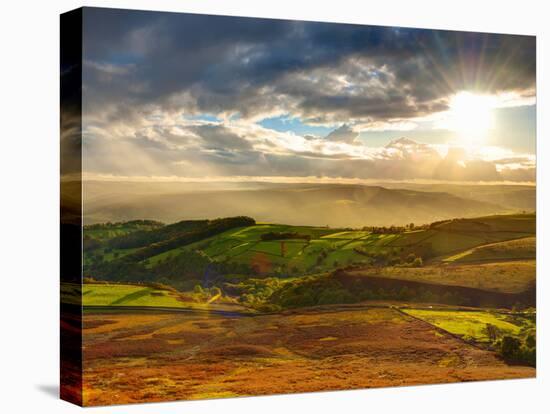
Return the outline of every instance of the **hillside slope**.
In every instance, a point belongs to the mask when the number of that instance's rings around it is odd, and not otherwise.
[[[505,215],[443,221],[416,228],[377,227],[359,230],[274,224],[255,224],[253,219],[240,217],[203,221],[185,221],[146,231],[139,231],[105,240],[94,240],[93,248],[85,250],[85,275],[103,280],[126,281],[154,281],[192,289],[196,284],[211,285],[221,282],[261,276],[295,277],[326,272],[345,267],[368,267],[376,271],[384,266],[397,266],[417,274],[422,273],[417,268],[424,263],[439,263],[443,259],[482,245],[535,236],[535,214]]]
[[[183,183],[162,183],[158,184],[130,183],[129,188],[124,188],[125,183],[101,182],[86,182],[85,187],[86,201],[84,214],[86,223],[152,218],[166,222],[172,222],[186,219],[211,218],[244,215],[253,217],[260,222],[283,223],[298,225],[341,227],[361,227],[369,225],[402,225],[413,222],[418,224],[457,217],[472,217],[506,212],[511,209],[490,202],[474,200],[444,192],[418,191],[403,189],[390,189],[379,186],[332,184],[275,184],[265,183],[229,184],[225,187],[213,184],[206,184],[200,187],[195,184]]]

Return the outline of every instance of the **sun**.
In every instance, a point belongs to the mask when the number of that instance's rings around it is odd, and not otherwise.
[[[449,129],[456,132],[461,139],[473,144],[479,143],[483,141],[488,133],[494,126],[494,120],[493,109],[495,103],[493,97],[486,95],[479,95],[468,92],[460,92],[452,97],[450,102],[449,117]]]

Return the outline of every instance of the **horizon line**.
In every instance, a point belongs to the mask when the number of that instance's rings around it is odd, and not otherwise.
[[[264,183],[297,184],[350,184],[363,185],[384,184],[382,183],[393,184],[440,185],[444,184],[449,185],[506,185],[529,186],[536,187],[536,181],[511,181],[507,180],[497,181],[459,181],[428,179],[385,179],[334,177],[296,176],[213,176],[197,177],[175,176],[127,176],[107,174],[98,174],[84,173],[82,174],[66,174],[61,176],[61,182],[80,181],[123,182],[148,183],[251,183],[255,182]]]

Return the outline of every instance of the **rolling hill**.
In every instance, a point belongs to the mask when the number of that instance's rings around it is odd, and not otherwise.
[[[520,239],[489,244],[473,248],[452,256],[445,258],[444,261],[451,263],[469,263],[517,260],[536,260],[536,237],[527,237]]]
[[[510,209],[514,209],[532,211],[536,210],[536,187],[532,185],[504,184],[461,184],[439,183],[428,184],[410,183],[381,183],[380,185],[390,189],[405,189],[417,191],[438,192],[443,192],[463,198],[479,201],[492,203],[500,205]]]
[[[415,228],[371,228],[359,230],[336,228],[259,223],[247,217],[184,221],[165,226],[155,222],[149,229],[125,223],[105,224],[110,232],[101,231],[102,225],[85,226],[85,237],[88,242],[84,257],[85,275],[102,280],[164,283],[183,289],[191,289],[197,284],[208,286],[255,277],[277,276],[281,278],[298,277],[326,272],[348,267],[369,269],[367,275],[419,281],[429,283],[443,283],[441,271],[430,271],[431,267],[447,263],[453,256],[458,263],[471,252],[511,252],[534,244],[536,216],[531,214],[489,216],[467,219],[446,220]],[[446,272],[452,285],[479,287],[481,283],[512,291],[529,284],[534,276],[534,266],[518,264],[514,266],[486,269],[469,267],[463,272]],[[497,279],[506,274],[515,279],[500,285]],[[119,226],[127,230],[125,234],[115,231]],[[521,258],[515,253],[507,258],[516,260]],[[484,283],[481,274],[490,276]],[[422,261],[430,265],[422,267]],[[516,284],[516,273],[520,278]]]
[[[84,195],[85,199],[84,220],[87,224],[110,221],[123,221],[146,218],[152,218],[167,222],[186,220],[244,215],[253,217],[259,222],[282,223],[297,225],[348,227],[403,225],[412,222],[419,224],[457,217],[471,217],[517,211],[517,208],[487,200],[474,199],[444,191],[429,191],[425,187],[421,191],[409,189],[347,184],[292,184],[258,183],[133,183],[89,181],[84,183]]]

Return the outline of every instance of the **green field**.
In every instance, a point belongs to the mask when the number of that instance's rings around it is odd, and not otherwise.
[[[472,340],[478,342],[490,342],[487,329],[488,324],[495,326],[501,335],[519,336],[524,332],[535,328],[535,324],[530,319],[519,316],[513,316],[491,311],[469,311],[410,309],[403,309],[405,313],[423,320],[444,330],[468,340]]]
[[[173,257],[184,251],[201,250],[210,258],[217,261],[231,261],[237,263],[249,264],[255,260],[262,260],[267,262],[271,267],[285,265],[290,269],[294,267],[302,272],[307,270],[315,264],[316,256],[321,250],[337,249],[337,242],[341,241],[348,242],[358,237],[353,231],[347,232],[347,239],[330,240],[325,237],[340,230],[320,227],[294,226],[271,224],[260,224],[253,226],[230,230],[215,236],[150,257],[147,262],[147,267],[152,267],[160,261]],[[281,241],[277,240],[265,241],[261,239],[262,234],[270,232],[294,232],[311,236],[311,241],[292,239]],[[356,259],[363,259],[359,254],[351,255]],[[362,236],[364,232],[357,231]]]
[[[156,288],[143,285],[100,283],[85,283],[82,289],[82,304],[85,308],[93,306],[112,307],[147,307],[188,308],[206,310],[225,310],[230,311],[239,310],[243,310],[241,307],[224,298],[220,298],[210,295],[206,292],[200,294],[188,292],[184,293],[162,288]],[[69,285],[66,288],[67,293],[71,292]]]
[[[263,224],[227,232],[209,239],[187,246],[186,249],[201,249],[214,260],[230,260],[242,263],[247,263],[262,254],[273,267],[285,264],[289,269],[293,268],[299,272],[324,271],[351,264],[368,264],[372,262],[372,257],[380,254],[403,258],[410,253],[415,253],[424,258],[437,257],[454,252],[463,251],[488,243],[532,235],[534,231],[534,215],[511,215],[445,222],[432,228],[390,234],[377,234],[362,230],[346,230],[323,228]],[[261,241],[261,235],[268,232],[284,232],[289,231],[311,235],[311,241],[293,240],[284,240],[284,257],[282,253],[281,241]],[[327,253],[325,258],[317,260],[322,252]]]
[[[296,275],[329,271],[342,266],[379,264],[380,260],[386,264],[404,262],[409,254],[413,254],[429,262],[453,262],[457,263],[495,258],[500,259],[524,258],[534,256],[535,214],[493,216],[470,219],[449,220],[412,230],[380,233],[361,229],[342,229],[323,227],[295,226],[264,223],[231,229],[195,242],[181,245],[140,260],[147,269],[153,269],[161,263],[173,259],[186,252],[199,251],[213,261],[249,265],[259,263],[263,273],[272,274],[291,273]],[[118,223],[107,228],[85,229],[85,235],[104,243],[94,250],[85,251],[84,259],[87,266],[94,261],[112,262],[139,251],[139,248],[105,248],[105,238],[124,232],[135,231],[137,225],[127,226]],[[262,240],[262,236],[268,233],[296,233],[311,239]]]
[[[177,307],[182,307],[183,303],[177,297],[177,295],[169,291],[161,289],[156,289],[149,287],[132,285],[104,284],[85,284],[83,290],[83,302],[84,306],[154,306]]]

